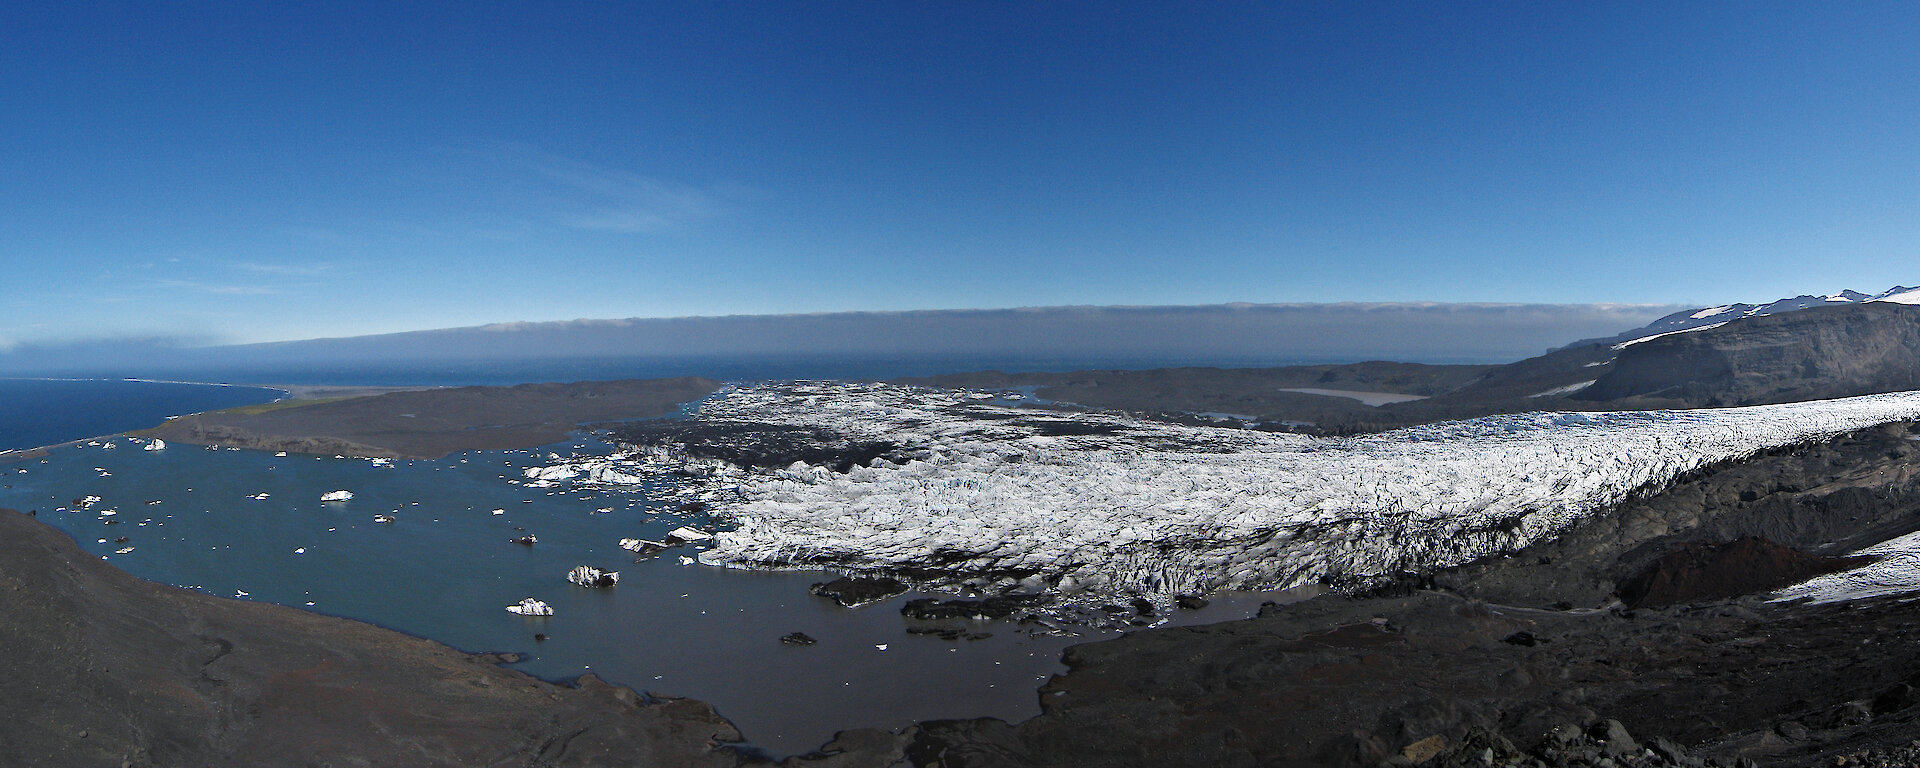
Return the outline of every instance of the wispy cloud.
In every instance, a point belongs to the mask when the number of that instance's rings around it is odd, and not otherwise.
[[[595,165],[521,145],[505,145],[504,154],[511,163],[530,173],[556,195],[558,224],[576,229],[647,235],[670,230],[719,214],[721,206],[715,195],[703,189],[626,170]]]
[[[281,264],[250,262],[233,262],[230,266],[239,270],[260,274],[279,276],[302,277],[319,275],[327,271],[330,267],[325,264]]]
[[[208,283],[194,280],[178,279],[162,279],[155,282],[158,287],[173,290],[183,290],[222,295],[273,295],[281,292],[276,289],[264,286],[220,283]]]

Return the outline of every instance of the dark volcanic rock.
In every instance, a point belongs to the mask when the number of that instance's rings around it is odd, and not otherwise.
[[[907,585],[895,579],[888,578],[842,577],[826,583],[816,583],[809,589],[812,594],[828,598],[845,607],[856,607],[884,600],[907,592]]]
[[[1823,574],[1859,567],[1872,562],[1870,557],[1818,557],[1756,537],[1743,537],[1726,543],[1694,542],[1680,546],[1621,583],[1618,595],[1630,607],[1654,607],[1732,597],[1777,589]]]
[[[898,464],[910,460],[913,452],[893,442],[854,440],[824,429],[744,422],[718,422],[695,420],[659,420],[608,425],[616,440],[626,444],[671,446],[694,457],[716,459],[744,467],[767,469],[788,467],[797,461],[845,473],[855,466],[867,466],[881,457]]]
[[[1439,736],[1442,748],[1427,766],[1499,765],[1519,751],[1518,765],[1699,765],[1699,756],[1750,757],[1769,765],[1831,765],[1834,755],[1920,738],[1919,708],[1896,691],[1920,672],[1920,656],[1896,650],[1920,641],[1920,614],[1897,600],[1823,606],[1753,604],[1688,611],[1641,610],[1638,616],[1500,611],[1438,591],[1370,601],[1324,596],[1251,621],[1136,631],[1116,640],[1074,646],[1063,657],[1071,670],[1041,688],[1042,715],[1014,725],[985,720],[923,723],[912,749],[917,765],[964,766],[1377,766],[1413,744]],[[1789,742],[1776,735],[1775,724],[1794,718],[1810,722],[1814,739]],[[1520,632],[1553,636],[1554,642],[1523,646],[1499,642]],[[1876,714],[1872,703],[1884,694],[1895,715]]]
[[[999,619],[1008,617],[1022,609],[1042,605],[1050,601],[1050,597],[1043,595],[1002,595],[973,600],[963,599],[943,600],[935,598],[924,598],[908,601],[902,608],[902,614],[910,618],[925,620],[958,619]]]

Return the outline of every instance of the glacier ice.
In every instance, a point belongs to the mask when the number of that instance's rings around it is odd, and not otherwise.
[[[1226,589],[1267,589],[1438,568],[1515,550],[1552,536],[1637,491],[1659,487],[1685,472],[1766,450],[1920,416],[1920,392],[1712,410],[1587,413],[1536,412],[1441,423],[1352,438],[1330,438],[1162,423],[1105,413],[1059,413],[990,405],[980,393],[878,384],[791,382],[732,386],[703,403],[694,419],[810,428],[851,440],[887,440],[907,447],[905,464],[882,460],[843,473],[802,463],[770,471],[747,471],[706,460],[695,480],[736,528],[717,534],[700,562],[738,567],[829,566],[861,571],[945,574],[951,583],[978,576],[1039,577],[1056,587],[1112,594],[1197,594]],[[658,446],[605,459],[659,461]]]
[[[1775,592],[1775,601],[1806,599],[1816,604],[1901,594],[1920,592],[1920,532],[1914,532],[1861,550],[1853,554],[1878,557],[1876,561],[1857,569],[1820,576]]]

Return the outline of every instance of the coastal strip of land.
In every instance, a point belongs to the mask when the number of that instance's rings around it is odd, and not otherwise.
[[[419,459],[439,458],[460,451],[522,449],[559,442],[583,423],[662,417],[719,389],[721,382],[706,378],[686,377],[669,379],[533,384],[504,387],[469,387],[397,390],[371,394],[333,388],[289,389],[295,396],[271,403],[184,416],[135,434],[174,442],[300,453]]]

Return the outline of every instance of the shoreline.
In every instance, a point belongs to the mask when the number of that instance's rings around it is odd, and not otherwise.
[[[253,389],[276,392],[280,395],[266,402],[277,402],[291,398],[292,394],[287,387],[223,382],[185,381],[131,377],[48,377],[0,376],[0,382],[89,383],[109,383],[157,384],[235,389]],[[157,424],[94,434],[26,447],[0,449],[0,463],[7,463],[45,456],[46,452],[97,440],[102,440],[120,436],[134,437],[136,432],[151,430],[179,418],[226,410],[225,407],[166,416]]]

